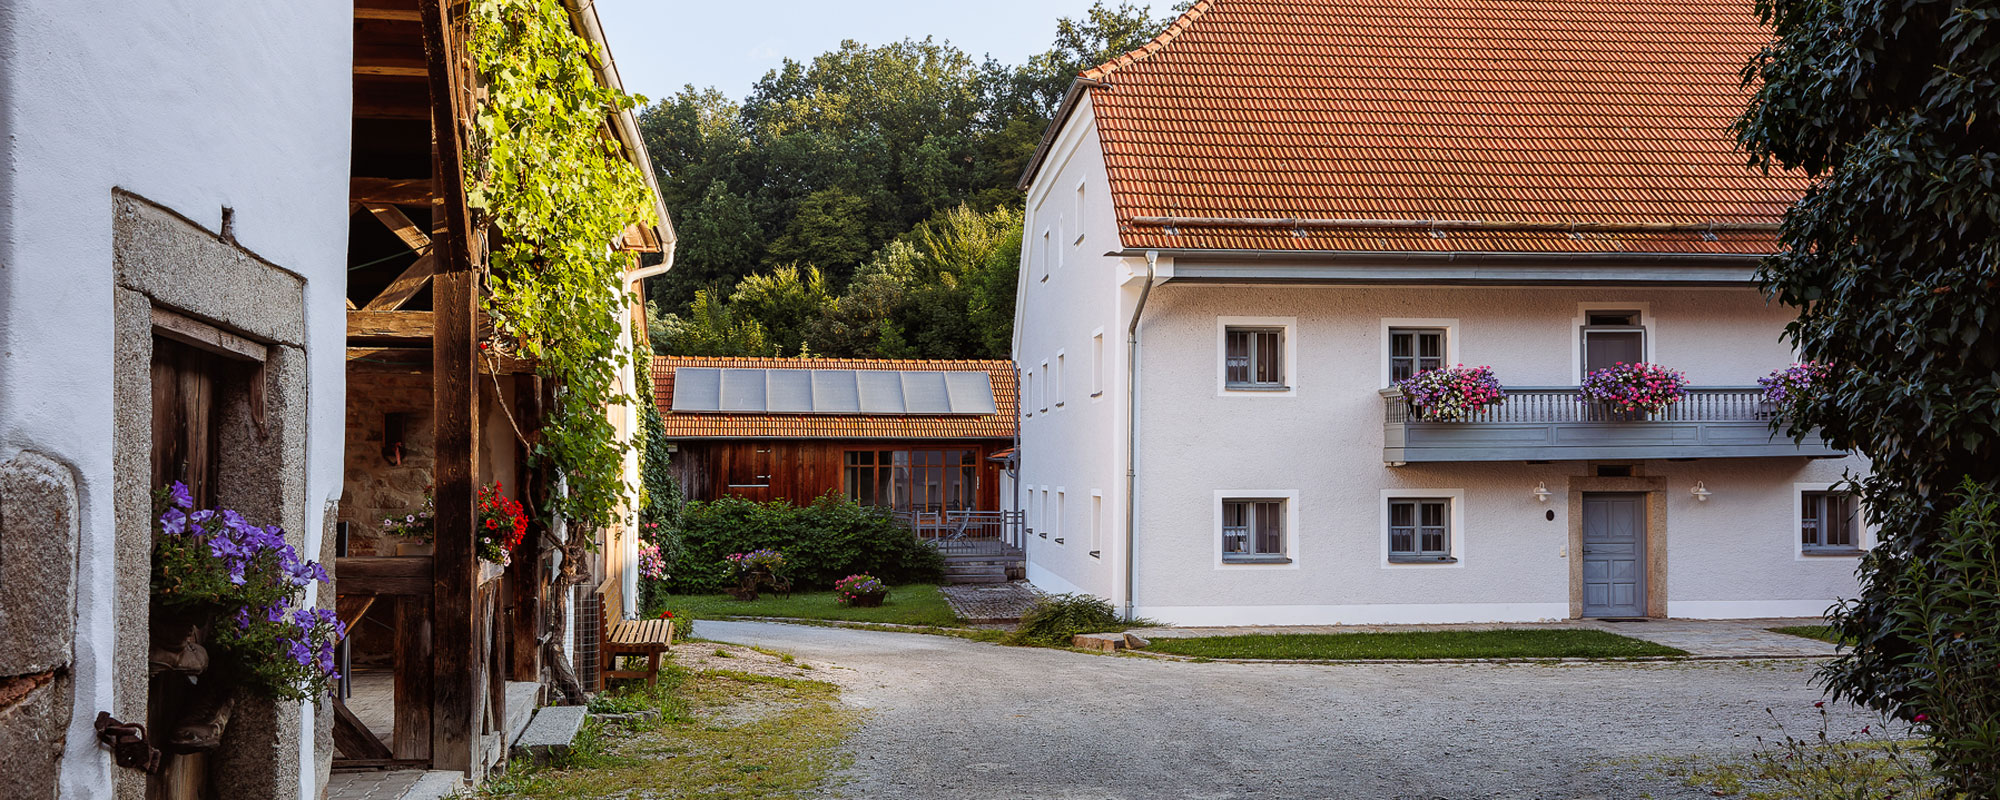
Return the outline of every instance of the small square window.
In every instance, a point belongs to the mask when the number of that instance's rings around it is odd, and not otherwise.
[[[1445,367],[1446,331],[1438,328],[1426,329],[1392,328],[1390,332],[1390,377],[1392,382],[1404,380],[1417,373]]]
[[[1225,331],[1226,348],[1225,359],[1225,384],[1227,388],[1241,390],[1286,390],[1283,372],[1284,329],[1280,328],[1227,327]]]
[[[1222,538],[1222,558],[1225,563],[1288,563],[1290,559],[1286,555],[1283,526],[1283,499],[1232,499],[1223,501]]]
[[[1450,500],[1441,498],[1400,498],[1389,500],[1389,557],[1391,562],[1406,563],[1431,563],[1456,561],[1451,551]]]
[[[1858,507],[1852,494],[1841,492],[1809,491],[1803,493],[1801,499],[1801,544],[1804,552],[1824,554],[1851,554],[1859,551],[1859,530]]]

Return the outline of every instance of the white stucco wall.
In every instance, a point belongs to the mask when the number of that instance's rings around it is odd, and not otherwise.
[[[1037,533],[1028,541],[1030,580],[1049,591],[1090,592],[1122,603],[1123,578],[1117,567],[1123,551],[1125,435],[1126,323],[1135,289],[1126,286],[1133,265],[1104,254],[1121,249],[1092,110],[1087,98],[1082,99],[1048,154],[1044,168],[1029,194],[1015,324],[1014,360],[1024,376],[1022,408],[1020,501]],[[1061,404],[1050,394],[1051,375],[1061,355]],[[1054,517],[1056,492],[1062,492],[1061,520]],[[1048,492],[1049,507],[1042,506],[1043,491]]]
[[[1383,465],[1381,454],[1386,318],[1425,319],[1452,326],[1457,362],[1492,366],[1504,384],[1574,385],[1577,317],[1583,304],[1644,308],[1654,360],[1685,371],[1694,385],[1747,385],[1793,358],[1779,336],[1788,314],[1746,289],[1683,289],[1222,287],[1170,283],[1154,290],[1143,334],[1137,602],[1139,614],[1182,624],[1485,621],[1568,617],[1570,596],[1565,476],[1587,474],[1583,462]],[[1643,462],[1642,475],[1666,478],[1669,615],[1722,617],[1817,613],[1853,587],[1854,558],[1799,558],[1793,485],[1835,480],[1855,462],[1760,458]],[[1384,490],[1423,489],[1425,495],[1462,493],[1460,562],[1451,566],[1387,564],[1383,550]],[[1257,318],[1288,325],[1292,391],[1280,394],[1219,392],[1219,318]],[[1218,557],[1217,494],[1295,497],[1288,566],[1222,565]],[[1688,493],[1698,479],[1716,494],[1704,504]],[[1557,493],[1544,505],[1529,494],[1539,481]]]
[[[110,698],[112,504],[113,422],[113,189],[121,189],[167,207],[209,230],[220,231],[223,207],[234,208],[233,234],[240,245],[305,278],[310,382],[307,550],[317,552],[322,509],[341,495],[345,267],[350,123],[352,4],[330,1],[176,0],[137,4],[74,0],[12,0],[0,12],[0,119],[7,134],[4,173],[0,173],[0,270],[5,308],[0,321],[0,451],[36,450],[66,461],[79,472],[83,526],[75,705],[63,771],[64,797],[95,798],[110,795],[110,758],[95,742],[89,723]],[[309,735],[301,745],[301,791],[315,783]]]

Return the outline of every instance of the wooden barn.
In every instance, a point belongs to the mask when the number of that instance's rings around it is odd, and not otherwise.
[[[1016,374],[1011,361],[656,357],[653,364],[655,392],[667,439],[675,444],[674,469],[688,500],[708,500],[734,495],[758,501],[785,499],[802,505],[831,492],[912,517],[937,519],[1013,507],[1002,491],[1006,480],[1004,452],[1013,448],[1018,416]]]

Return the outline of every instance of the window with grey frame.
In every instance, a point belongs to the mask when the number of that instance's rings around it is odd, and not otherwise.
[[[1284,329],[1272,327],[1227,327],[1225,331],[1225,384],[1227,389],[1246,390],[1286,390],[1283,366]]]
[[[1283,499],[1231,499],[1223,501],[1222,538],[1222,558],[1225,563],[1287,563],[1283,526]]]
[[[1446,331],[1440,328],[1392,328],[1389,333],[1390,343],[1390,377],[1392,382],[1404,380],[1420,372],[1445,367]]]
[[[1401,498],[1389,500],[1389,561],[1400,563],[1432,563],[1457,561],[1451,551],[1450,500],[1442,498]]]
[[[1645,361],[1646,333],[1639,311],[1590,310],[1585,312],[1585,323],[1581,331],[1581,359],[1583,375],[1619,364],[1633,364]]]
[[[1804,553],[1852,554],[1859,551],[1859,530],[1858,507],[1852,494],[1843,492],[1821,491],[1803,492],[1801,499],[1801,540]]]

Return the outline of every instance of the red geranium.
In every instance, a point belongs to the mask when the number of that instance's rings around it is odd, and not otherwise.
[[[501,493],[502,486],[499,482],[479,488],[475,509],[484,530],[480,532],[477,548],[481,558],[504,565],[511,563],[511,553],[520,544],[526,533],[528,522],[521,504]]]

